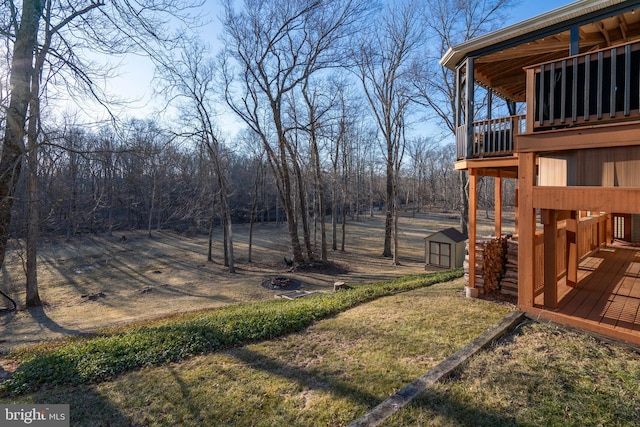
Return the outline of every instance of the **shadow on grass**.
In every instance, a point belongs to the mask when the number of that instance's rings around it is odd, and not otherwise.
[[[127,427],[133,425],[132,421],[127,417],[115,403],[99,393],[91,386],[74,386],[66,390],[56,387],[49,390],[45,390],[24,396],[0,399],[0,403],[33,404],[70,404],[70,425],[76,427]]]
[[[507,414],[476,406],[472,403],[462,402],[447,393],[431,390],[427,390],[421,394],[407,406],[400,409],[388,419],[385,425],[426,425],[431,420],[437,417],[443,420],[446,425],[502,426],[509,427],[517,427],[527,425],[519,423]],[[348,398],[355,406],[366,407],[368,411],[384,400],[388,396],[377,396],[364,390],[356,385],[337,380],[326,375],[319,376],[307,370],[285,364],[280,361],[265,355],[243,348],[231,350],[228,354],[252,367],[287,379],[307,388],[327,391],[339,397]],[[199,412],[198,408],[189,407],[195,417]],[[350,422],[355,420],[344,420]]]
[[[26,310],[40,326],[54,332],[72,336],[84,336],[88,337],[93,336],[93,334],[78,330],[71,329],[64,327],[60,325],[48,316],[45,312],[43,306],[27,308]]]
[[[381,397],[370,393],[345,382],[337,380],[326,375],[319,376],[307,370],[294,366],[285,364],[278,360],[260,353],[255,352],[243,347],[232,350],[228,352],[229,355],[249,365],[254,369],[258,369],[294,382],[306,388],[326,391],[347,398],[355,404],[369,407],[377,404],[382,401]]]
[[[198,406],[194,403],[194,399],[191,392],[191,386],[187,382],[183,380],[181,376],[177,370],[170,367],[169,371],[173,379],[179,387],[182,398],[183,407],[187,409],[192,416],[194,420],[199,420],[203,419],[203,408]]]
[[[460,425],[496,427],[515,427],[528,426],[529,424],[518,423],[513,417],[508,415],[508,408],[502,413],[479,406],[472,402],[463,402],[448,393],[432,389],[428,389],[415,398],[412,402],[394,414],[385,425],[420,425],[436,418],[440,420],[440,424],[447,425]]]

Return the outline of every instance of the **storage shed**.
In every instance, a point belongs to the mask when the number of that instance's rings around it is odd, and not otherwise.
[[[462,268],[465,257],[465,247],[467,236],[461,233],[456,228],[447,228],[425,237],[425,259],[426,267],[455,268]]]

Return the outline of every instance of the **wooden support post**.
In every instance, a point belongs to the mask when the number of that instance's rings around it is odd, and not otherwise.
[[[495,236],[500,237],[502,233],[502,201],[503,197],[502,186],[502,177],[495,177],[495,187],[494,192],[495,204]]]
[[[475,140],[473,120],[475,109],[475,98],[474,91],[475,87],[474,70],[474,58],[470,57],[467,57],[466,62],[466,73],[465,100],[466,104],[464,109],[465,113],[464,119],[465,123],[467,140],[467,159],[472,159],[474,150],[474,138]]]
[[[608,244],[613,243],[613,232],[612,228],[613,224],[613,218],[611,214],[607,214],[606,224],[605,245],[610,245]]]
[[[576,212],[572,210],[571,217],[566,220],[566,268],[567,272],[566,279],[566,285],[576,288],[578,279],[577,277],[579,260],[578,259],[578,216]]]
[[[516,235],[519,235],[519,208],[518,210],[519,204],[519,197],[518,180],[516,180],[515,192],[514,197],[515,198],[514,203],[515,207],[514,218],[514,230]]]
[[[477,220],[477,178],[476,171],[469,169],[469,196],[468,200],[469,206],[469,221],[468,225],[469,239],[469,288],[476,289],[476,258]]]
[[[541,214],[544,227],[544,306],[555,309],[558,305],[557,278],[556,262],[557,254],[557,215],[555,210],[543,210]]]
[[[533,133],[534,127],[535,114],[534,109],[536,93],[536,81],[535,70],[531,68],[527,70],[526,85],[527,83],[526,94],[526,106],[527,104],[526,113],[526,133]],[[519,151],[517,147],[516,146],[516,151]],[[516,143],[518,140],[516,138]]]
[[[533,188],[535,184],[536,174],[535,153],[520,153],[518,159],[518,213],[519,221],[518,225],[519,241],[518,270],[518,305],[521,307],[533,307],[534,303],[535,266],[535,239],[536,221],[533,200]]]

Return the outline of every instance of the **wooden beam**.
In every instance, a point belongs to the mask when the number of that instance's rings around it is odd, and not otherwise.
[[[544,306],[555,309],[558,305],[558,293],[556,264],[557,252],[557,220],[555,210],[545,210],[544,239]]]
[[[476,175],[488,176],[483,171],[492,170],[499,170],[504,172],[502,173],[512,173],[510,177],[517,178],[517,166],[518,164],[517,157],[513,156],[509,156],[505,157],[490,158],[478,159],[470,159],[457,161],[454,165],[455,170],[470,170],[474,169],[478,171]],[[488,175],[492,177],[496,175]],[[502,175],[503,177],[507,177],[506,175]]]
[[[640,196],[637,188],[625,187],[588,187],[584,186],[576,187],[546,187],[538,186],[532,189],[533,197],[533,208],[546,209],[569,210],[573,211],[588,210],[598,212],[635,213],[640,212]]]
[[[528,307],[523,310],[531,319],[538,319],[542,318],[567,325],[576,328],[590,331],[594,333],[635,344],[640,346],[640,335],[637,331],[633,331],[622,328],[614,328],[608,325],[594,321],[566,314],[556,311],[548,311],[543,308],[533,307]]]
[[[600,22],[596,23],[597,26],[600,32],[601,32],[607,43],[607,46],[611,46],[611,40],[609,34],[602,21],[598,21]]]
[[[560,221],[565,220],[569,218],[571,218],[572,213],[571,211],[561,210],[553,210],[555,217],[556,221]],[[542,209],[541,212],[541,222],[542,224],[546,224],[551,220],[548,216],[549,212],[551,212],[551,210],[547,209]]]
[[[527,96],[526,103],[527,107],[526,114],[526,134],[532,134],[534,129],[534,109],[536,92],[535,77],[535,70],[531,68],[526,71],[527,75],[526,84],[527,91],[526,89]],[[514,148],[516,152],[524,151],[520,147],[523,142],[522,139],[525,135],[520,134],[515,136]]]
[[[469,205],[469,221],[468,225],[469,243],[469,247],[468,251],[469,255],[469,288],[476,288],[476,245],[477,233],[476,229],[477,225],[477,176],[473,174],[469,174],[469,197],[468,201]]]
[[[502,178],[498,176],[499,177],[495,177],[494,191],[495,219],[495,236],[500,237],[502,233],[502,207],[503,197]]]
[[[466,57],[466,77],[467,75],[465,90],[465,94],[464,123],[466,128],[467,144],[467,153],[466,158],[473,158],[474,131],[474,127],[473,123],[475,110],[475,83],[474,60],[472,57]]]
[[[534,246],[535,236],[535,212],[533,202],[533,190],[536,179],[536,170],[535,155],[532,153],[526,153],[519,156],[518,167],[519,171],[518,186],[518,223],[519,245],[518,268],[518,305],[522,307],[532,307],[534,304],[534,292],[535,276],[534,262],[535,250]]]
[[[639,145],[640,121],[606,124],[568,128],[557,130],[533,132],[533,107],[533,103],[527,100],[527,134],[517,135],[515,142],[515,152],[537,152],[571,150],[591,148],[600,148]],[[535,86],[534,80],[528,84],[528,94]]]
[[[624,17],[624,15],[619,15],[617,18],[622,37],[625,43],[629,41],[628,34],[628,30],[626,21]]]
[[[518,181],[516,180],[515,192],[514,197],[514,206],[515,210],[514,215],[514,226],[515,234],[519,236],[519,211],[518,206],[519,208],[519,192]]]
[[[578,216],[575,211],[573,211],[571,217],[566,220],[566,252],[565,257],[567,274],[566,275],[566,284],[571,287],[576,287],[578,280],[578,268],[579,264],[578,243],[579,236],[578,229]]]

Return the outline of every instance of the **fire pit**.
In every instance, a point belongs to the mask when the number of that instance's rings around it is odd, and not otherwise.
[[[262,286],[270,290],[292,290],[300,288],[301,282],[296,279],[282,276],[274,277],[273,278],[267,279],[262,282]]]

